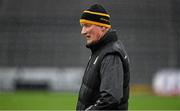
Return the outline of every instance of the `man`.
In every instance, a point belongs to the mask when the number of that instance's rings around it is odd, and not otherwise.
[[[81,17],[80,22],[82,29],[81,34],[84,35],[87,40],[87,48],[91,49],[92,54],[90,58],[83,77],[76,109],[79,110],[128,110],[129,84],[130,73],[129,68],[129,60],[121,42],[117,38],[116,32],[111,30],[110,20],[110,16],[102,6],[98,4],[94,4],[88,9],[84,11]]]

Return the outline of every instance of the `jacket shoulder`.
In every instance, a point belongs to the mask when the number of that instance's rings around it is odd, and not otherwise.
[[[116,52],[117,52],[124,57],[128,57],[128,56],[124,47],[124,46],[120,40],[117,41],[113,44],[112,49]]]

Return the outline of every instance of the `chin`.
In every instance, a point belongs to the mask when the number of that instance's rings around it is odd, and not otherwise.
[[[91,45],[93,43],[91,42],[87,42],[86,45]]]
[[[88,47],[94,44],[91,42],[87,42],[86,45]]]
[[[88,44],[88,41],[86,45],[88,46],[96,44],[98,42],[89,42]]]
[[[87,42],[86,46],[90,46],[92,44],[88,43]]]

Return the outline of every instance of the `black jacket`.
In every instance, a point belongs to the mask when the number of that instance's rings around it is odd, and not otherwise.
[[[122,44],[117,38],[115,31],[110,31],[97,43],[89,46],[87,47],[91,49],[92,53],[91,57],[86,68],[82,82],[81,88],[80,89],[79,96],[76,109],[79,110],[128,110],[129,86],[130,73],[129,66],[129,59],[126,53]]]

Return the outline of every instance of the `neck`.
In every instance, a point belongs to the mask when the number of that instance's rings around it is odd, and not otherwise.
[[[117,36],[115,31],[109,30],[108,32],[107,30],[107,34],[106,32],[103,37],[96,43],[88,45],[86,45],[86,47],[91,49],[92,53],[96,52],[98,50],[102,47],[112,42],[117,41]]]

